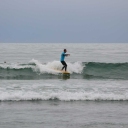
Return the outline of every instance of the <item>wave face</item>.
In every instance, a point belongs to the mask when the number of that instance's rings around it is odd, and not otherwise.
[[[102,63],[90,62],[86,64],[85,63],[85,67],[83,71],[83,74],[85,78],[92,78],[107,79],[126,79],[127,81],[128,77],[128,63]]]
[[[59,74],[56,70],[61,70],[62,66],[62,64],[58,61],[49,62],[44,64],[38,61],[33,59],[27,64],[13,64],[1,63],[0,66],[0,79],[14,79],[21,80],[46,79],[56,79],[61,78]],[[87,62],[76,62],[72,63],[67,63],[68,65],[68,71],[71,73],[70,78],[77,79],[121,79],[128,80],[128,63],[107,63],[91,62],[85,63]]]

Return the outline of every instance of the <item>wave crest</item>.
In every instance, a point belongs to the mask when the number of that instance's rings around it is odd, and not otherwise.
[[[62,65],[61,62],[57,61],[55,61],[44,63],[39,62],[38,60],[33,59],[27,64],[0,64],[0,79],[35,79],[52,78],[58,78],[58,77],[59,72],[55,70],[60,70],[62,69]],[[74,73],[81,74],[83,70],[83,66],[81,62],[69,63],[69,62],[67,63],[68,67],[67,70],[72,74]]]
[[[48,78],[50,79],[55,78],[53,79],[58,78],[59,72],[56,70],[60,70],[62,69],[62,65],[61,62],[57,61],[55,61],[44,63],[39,62],[38,60],[33,59],[27,64],[4,64],[0,64],[0,79],[43,79]],[[87,62],[78,62],[70,63],[72,62],[67,62],[68,67],[67,68],[67,69],[70,73],[71,78],[76,79],[116,79],[128,79],[128,63],[107,63],[91,62],[85,63]]]

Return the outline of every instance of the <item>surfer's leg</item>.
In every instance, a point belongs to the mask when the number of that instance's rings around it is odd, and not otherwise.
[[[67,69],[67,65],[65,65],[65,72]]]
[[[65,61],[64,62],[65,72],[67,69],[67,65]]]
[[[62,71],[65,67],[64,65],[62,68]]]
[[[61,61],[61,62],[64,66],[63,65],[62,70],[65,68],[64,61]]]
[[[61,61],[61,63],[65,66],[62,67],[62,71],[65,67],[65,72],[67,68],[67,63],[66,65],[65,61]]]
[[[65,66],[62,67],[62,71],[65,67],[65,72],[67,68],[66,64]]]

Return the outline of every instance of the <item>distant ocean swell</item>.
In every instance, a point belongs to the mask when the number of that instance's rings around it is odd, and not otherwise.
[[[1,63],[0,66],[0,79],[15,79],[24,80],[39,79],[55,79],[59,78],[59,76],[58,72],[53,69],[58,69],[59,71],[62,67],[62,64],[58,61],[49,62],[45,64],[42,64],[42,63],[38,61],[33,59],[27,64],[13,64]],[[81,79],[121,79],[128,80],[128,63],[108,63],[90,62],[80,62],[68,63],[67,61],[68,66],[68,70],[71,74],[70,78]]]

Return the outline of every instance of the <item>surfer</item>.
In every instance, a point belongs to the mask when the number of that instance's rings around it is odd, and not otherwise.
[[[62,67],[62,71],[65,67],[65,72],[67,69],[67,65],[65,61],[64,62],[65,56],[70,56],[70,54],[66,54],[67,50],[65,48],[63,53],[62,51],[60,62],[61,60],[61,63],[65,66]]]

